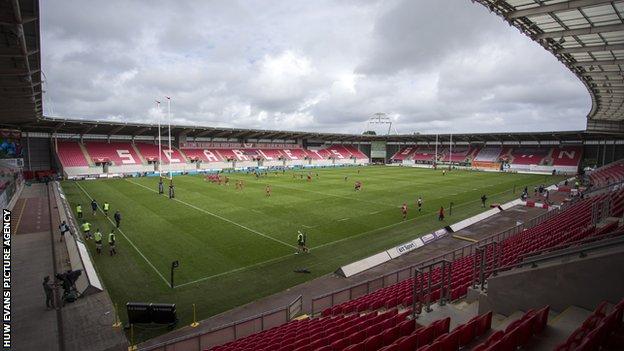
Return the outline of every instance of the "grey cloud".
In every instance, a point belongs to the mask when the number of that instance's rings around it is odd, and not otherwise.
[[[181,2],[136,0],[126,1],[87,2],[63,0],[42,3],[43,68],[47,78],[46,113],[65,117],[121,120],[156,121],[153,113],[154,99],[169,95],[174,97],[173,108],[175,121],[187,124],[256,128],[362,132],[367,117],[376,112],[388,112],[400,132],[449,132],[565,130],[584,128],[584,118],[591,104],[584,86],[551,55],[480,6],[467,0],[321,1],[235,1],[221,2],[189,1]]]

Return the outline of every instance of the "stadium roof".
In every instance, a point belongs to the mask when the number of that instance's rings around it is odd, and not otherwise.
[[[592,99],[592,107],[588,115],[588,129],[601,129],[609,125],[620,126],[620,131],[624,117],[624,30],[624,1],[602,0],[475,0],[507,20],[509,24],[514,26],[544,47],[581,79],[589,91]]]
[[[552,53],[581,79],[589,91],[592,98],[592,108],[588,115],[588,131],[624,131],[624,31],[624,1],[588,0],[473,0],[482,4],[530,37]],[[3,38],[0,44],[0,126],[22,129],[28,131],[60,132],[84,134],[88,133],[109,135],[116,130],[125,134],[139,135],[153,133],[154,125],[43,118],[39,17],[39,0],[5,0],[0,2],[0,32]],[[413,141],[415,135],[378,137],[345,134],[293,132],[186,126],[175,126],[176,134],[183,131],[191,136],[284,139],[303,137],[312,139],[362,141],[372,140]],[[469,142],[479,135],[489,140],[523,133],[479,133],[465,135]],[[548,135],[565,135],[569,132],[556,133],[527,133],[545,141]]]
[[[2,0],[0,4],[0,124],[5,125],[18,125],[27,121],[34,121],[43,115],[40,49],[39,10],[39,0]]]
[[[182,134],[188,137],[199,138],[239,139],[244,140],[254,139],[277,140],[292,140],[300,138],[309,140],[339,142],[358,142],[383,141],[403,143],[426,142],[435,142],[436,134],[376,135],[366,135],[293,131],[283,131],[252,129],[205,127],[179,125],[171,125],[171,134],[175,136]],[[129,136],[133,137],[148,136],[157,136],[157,126],[152,124],[132,123],[50,118],[45,117],[40,120],[24,126],[26,130],[44,133],[58,134],[62,137],[69,136]],[[452,134],[453,142],[516,142],[525,141],[534,142],[553,141],[565,143],[570,142],[613,140],[624,140],[624,134],[620,133],[576,131],[556,132],[492,133],[478,133]],[[448,142],[450,134],[438,135],[440,142]],[[161,135],[166,135],[167,131],[165,126],[161,130]]]

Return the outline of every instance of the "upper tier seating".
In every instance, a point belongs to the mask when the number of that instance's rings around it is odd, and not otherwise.
[[[595,229],[591,224],[592,205],[598,201],[604,201],[611,194],[605,194],[582,200],[538,225],[506,239],[499,244],[500,266],[509,266],[520,261],[522,255],[559,245],[584,239],[595,234]],[[413,298],[413,279],[410,278],[396,284],[378,290],[371,293],[326,309],[321,313],[326,316],[357,311],[375,310],[382,307],[391,308],[400,305],[408,306],[412,304]],[[451,287],[450,296],[451,300],[455,300],[465,295],[475,275],[474,268],[475,255],[470,255],[453,261],[451,265]],[[612,194],[615,205],[612,212],[620,213],[624,197],[624,189]],[[431,278],[433,287],[441,281],[441,268],[432,269]],[[429,300],[434,301],[440,298],[441,289],[437,287],[427,296],[423,296],[423,301]],[[429,274],[425,271],[424,280],[428,279]],[[493,253],[489,251],[487,259],[490,259]]]
[[[124,165],[141,165],[141,158],[138,156],[130,142],[116,142],[88,141],[84,143],[88,153],[95,162],[112,162],[115,166]]]
[[[511,150],[512,164],[523,165],[541,165],[543,161],[550,152],[552,148],[522,148],[518,147]]]
[[[620,182],[624,180],[624,160],[620,160],[602,167],[592,172],[589,176],[591,183],[595,186],[603,186],[614,183]]]
[[[65,167],[88,167],[89,164],[82,151],[78,142],[74,141],[58,141],[57,146],[57,152],[62,165]]]
[[[552,157],[554,166],[573,166],[578,167],[582,156],[583,148],[580,146],[568,146],[564,147],[557,147],[553,149]]]
[[[143,143],[139,142],[135,144],[137,148],[146,161],[155,161],[159,160],[158,145],[150,143]],[[185,160],[181,153],[177,149],[173,148],[170,153],[167,145],[161,145],[161,158],[162,164],[177,163],[184,163]]]
[[[488,146],[481,149],[473,161],[488,162],[498,162],[502,149],[501,147],[496,147]]]

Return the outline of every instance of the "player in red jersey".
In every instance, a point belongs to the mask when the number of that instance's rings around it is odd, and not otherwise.
[[[407,208],[407,204],[405,203],[404,202],[401,208],[402,216],[403,216],[403,220],[406,220],[407,218],[407,212],[408,212]]]

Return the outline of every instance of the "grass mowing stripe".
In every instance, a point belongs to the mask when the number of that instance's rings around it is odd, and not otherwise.
[[[256,234],[279,243],[286,246],[290,247],[294,249],[298,248],[283,241],[270,236],[248,227],[216,214],[176,198],[173,198],[173,200],[199,211],[207,214],[242,228],[248,231]],[[157,193],[157,191],[146,186],[142,184],[125,179],[126,181],[136,185],[144,188],[150,191]],[[162,194],[164,196],[166,195]]]
[[[393,205],[385,203],[378,202],[365,200],[360,199],[351,197],[325,193],[323,192],[314,191],[306,189],[290,187],[282,185],[272,183],[271,186],[293,190],[306,192],[313,193],[325,196],[335,197],[349,200],[359,202],[369,203],[371,204],[391,207],[395,208],[400,206]]]
[[[391,228],[398,225],[410,222],[423,217],[414,217],[409,219],[394,223],[384,226],[367,231],[341,239],[316,246],[310,248],[310,250],[324,247],[328,246],[364,235],[375,232],[381,230]],[[461,203],[455,206],[455,208],[480,201],[480,199],[476,199],[478,200],[474,200]],[[510,190],[505,190],[500,192],[489,195],[494,196],[502,194],[507,192]],[[435,211],[430,213],[437,216],[439,212]]]
[[[192,281],[180,284],[174,287],[177,288],[192,284],[197,283],[211,279],[242,271],[256,267],[261,266],[268,263],[281,260],[285,258],[293,256],[292,254],[287,254],[289,255],[284,255],[250,265],[243,267],[241,267],[209,276],[205,277]]]
[[[139,254],[157,274],[164,281],[167,286],[170,286],[170,284],[165,278],[137,247],[125,234],[120,228],[116,228],[122,235]],[[79,187],[84,194],[90,199],[88,200],[93,200],[89,193],[77,182],[75,184]],[[111,224],[116,225],[110,218],[105,215],[108,220]],[[98,206],[99,211],[105,214],[102,209]]]

